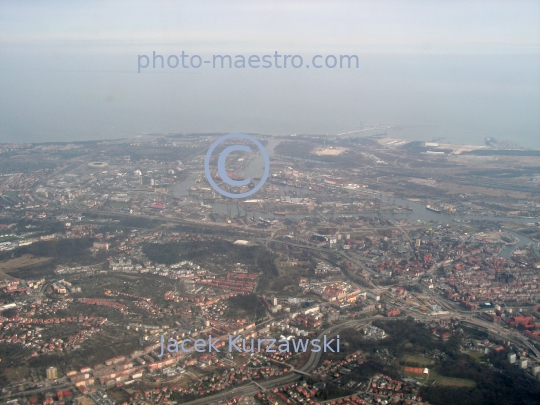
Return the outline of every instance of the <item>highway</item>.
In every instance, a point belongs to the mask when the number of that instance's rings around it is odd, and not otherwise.
[[[296,247],[310,250],[317,251],[321,253],[329,253],[336,254],[353,263],[363,269],[372,273],[374,272],[365,268],[362,263],[360,263],[346,255],[344,251],[341,251],[333,249],[323,248],[309,245],[305,245],[287,241],[283,241],[275,239],[267,238],[253,238],[255,241],[267,243],[271,242],[276,243],[285,244]],[[369,280],[362,278],[363,281],[372,288],[376,288],[378,287]],[[353,284],[357,285],[357,282],[350,280]],[[364,287],[363,285],[359,287]]]
[[[424,286],[422,286],[423,291],[436,301],[441,306],[451,312],[450,315],[455,317],[463,321],[466,321],[481,328],[512,342],[517,345],[525,345],[535,356],[537,361],[540,361],[540,353],[527,337],[513,330],[507,330],[501,325],[488,322],[485,320],[478,317],[475,312],[463,310],[437,296],[435,293]]]
[[[248,384],[210,396],[206,396],[200,399],[188,402],[185,404],[198,405],[203,405],[240,395],[253,395],[261,391],[261,387],[266,390],[292,383],[300,378],[299,373],[309,373],[318,366],[323,352],[311,352],[309,359],[301,368],[297,370],[293,369],[293,373],[288,374],[268,381],[260,381],[256,384]],[[506,330],[499,325],[489,323],[481,319],[475,318],[474,314],[466,313],[460,310],[458,314],[453,307],[454,314],[448,314],[459,319],[471,327],[490,332],[495,335],[519,345],[524,345],[530,349],[536,356],[538,361],[540,359],[538,352],[526,339],[514,331]],[[325,334],[328,337],[333,337],[345,328],[363,326],[376,319],[387,321],[397,321],[404,318],[382,318],[379,316],[375,316],[362,319],[347,321],[341,324],[335,325],[321,332],[317,338],[322,339]],[[434,320],[433,316],[414,313],[414,316],[425,321]]]
[[[184,404],[197,405],[202,405],[211,404],[218,401],[240,395],[253,395],[262,390],[254,384],[251,383],[246,385],[237,387],[211,396],[206,396],[200,399],[195,400],[188,402]],[[395,321],[400,318],[383,318],[379,317],[372,317],[356,320],[347,321],[341,324],[335,325],[325,330],[319,334],[317,338],[322,339],[325,334],[328,337],[335,336],[341,331],[349,327],[362,326],[369,323],[375,319],[390,321]],[[271,380],[263,381],[258,381],[257,385],[262,387],[267,390],[294,382],[300,378],[299,374],[294,372]],[[308,373],[317,367],[323,353],[324,352],[311,352],[309,359],[298,371]]]

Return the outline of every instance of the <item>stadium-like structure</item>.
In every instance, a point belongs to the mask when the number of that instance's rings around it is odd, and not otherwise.
[[[95,169],[102,169],[108,167],[108,163],[104,162],[90,162],[89,164],[88,162],[88,167]]]

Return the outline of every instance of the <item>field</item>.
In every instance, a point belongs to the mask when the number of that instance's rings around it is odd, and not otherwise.
[[[427,367],[429,370],[429,375],[412,373],[405,373],[405,374],[418,381],[425,383],[432,381],[439,385],[443,386],[466,387],[475,387],[476,385],[475,381],[467,379],[448,377],[440,375],[434,367],[435,361],[429,358],[417,355],[406,353],[401,358],[401,364],[422,368]]]
[[[12,382],[19,381],[23,379],[28,377],[30,373],[30,369],[27,365],[22,365],[18,367],[11,367],[6,369],[4,373],[4,377],[9,381]]]
[[[434,370],[430,370],[429,376],[429,380],[437,382],[437,384],[445,386],[471,387],[475,387],[476,383],[472,380],[441,376]]]
[[[130,396],[128,392],[120,388],[112,387],[107,390],[107,395],[117,403],[121,403],[130,401],[129,400]]]
[[[435,369],[429,369],[429,375],[423,374],[421,375],[413,373],[404,373],[413,379],[422,383],[428,383],[429,381],[433,381],[437,384],[443,386],[466,387],[472,388],[476,386],[476,384],[474,380],[456,378],[443,376],[439,374]]]
[[[416,364],[423,367],[427,367],[433,365],[435,360],[424,357],[410,354],[405,354],[402,358],[402,362],[413,365],[414,364]]]
[[[20,238],[16,236],[11,235],[7,235],[7,236],[0,237],[0,242],[6,242],[19,240]]]
[[[19,269],[27,267],[45,263],[51,260],[51,258],[45,257],[36,257],[29,254],[25,254],[20,257],[12,259],[5,260],[0,263],[0,278],[5,279],[12,279],[13,277],[7,274],[8,272]]]
[[[472,350],[468,350],[466,353],[475,360],[478,361],[480,361],[484,359],[484,353],[483,353],[479,351]]]

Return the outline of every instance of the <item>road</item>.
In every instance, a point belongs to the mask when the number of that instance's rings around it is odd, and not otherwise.
[[[347,255],[342,251],[319,247],[309,245],[305,245],[291,242],[287,241],[283,241],[269,238],[253,238],[254,241],[262,242],[266,243],[270,242],[284,244],[310,250],[316,251],[322,253],[329,253],[336,254],[365,270],[369,271],[373,273],[371,270],[365,268],[362,263],[360,263]],[[365,283],[372,288],[378,288],[375,284],[369,280],[362,278]],[[353,280],[349,279],[353,284],[357,285],[358,283]],[[359,287],[364,287],[363,285]]]
[[[243,386],[238,387],[210,396],[206,396],[203,398],[184,403],[194,405],[204,405],[211,404],[218,401],[236,396],[245,395],[253,395],[262,390],[253,384],[248,384]],[[395,321],[400,318],[383,318],[379,317],[370,317],[362,319],[348,321],[341,324],[335,325],[325,330],[319,334],[317,338],[322,339],[325,334],[328,338],[336,335],[341,331],[347,328],[355,326],[362,326],[369,323],[375,319],[390,321]],[[271,380],[263,381],[259,381],[257,384],[267,390],[284,385],[289,384],[299,379],[300,375],[296,373],[291,373]],[[309,359],[298,371],[308,373],[317,367],[323,352],[311,352]]]
[[[473,312],[463,310],[453,304],[448,302],[432,291],[424,289],[437,303],[450,312],[450,316],[456,317],[472,327],[480,328],[512,342],[520,346],[525,346],[535,354],[536,358],[540,360],[540,353],[526,337],[512,330],[506,329],[499,325],[490,323],[478,318]],[[239,395],[250,395],[260,392],[261,388],[268,389],[288,384],[300,378],[297,373],[291,373],[274,379],[261,381],[234,388],[225,392],[195,400],[187,403],[202,405]],[[267,243],[271,242],[285,244],[322,253],[338,255],[371,273],[374,273],[362,263],[349,256],[346,251],[323,248],[274,239],[275,234],[283,228],[276,228],[273,232],[234,226],[235,228],[250,234],[246,239]],[[89,212],[105,216],[120,218],[134,218],[157,219],[172,223],[218,229],[230,229],[231,225],[219,224],[167,217],[160,215],[135,215],[112,212],[105,212],[101,210],[90,210],[73,204],[70,208],[66,209],[59,206],[58,211],[64,212],[68,211]],[[369,323],[376,317],[359,320],[348,321],[342,324],[336,325],[323,331],[317,338],[321,338],[325,335],[332,336],[344,329],[351,326],[358,326]],[[322,354],[312,352],[307,361],[297,372],[309,373],[319,365]],[[408,233],[400,226],[394,224],[403,234],[406,238],[410,240]],[[429,320],[434,318],[415,313],[415,316]],[[43,389],[39,389],[25,392],[25,394],[39,392]],[[372,282],[364,279],[372,288],[377,288]],[[37,296],[41,295],[48,285],[45,284]],[[22,393],[13,393],[7,397],[20,395]],[[390,321],[400,318],[385,318]],[[70,169],[67,167],[60,170]]]
[[[188,402],[185,404],[198,405],[203,405],[208,404],[232,397],[242,395],[253,395],[261,391],[261,386],[266,390],[284,385],[289,384],[299,379],[300,375],[296,373],[292,373],[269,381],[258,382],[258,387],[253,384],[242,386],[214,395]],[[487,330],[496,335],[520,345],[525,345],[538,356],[538,352],[529,342],[525,341],[523,337],[513,331],[508,331],[498,325],[491,324],[481,319],[475,318],[473,314],[460,312],[457,316],[462,322],[466,322],[472,327],[479,328],[483,330]],[[347,328],[357,326],[363,326],[371,322],[375,319],[390,321],[395,321],[402,320],[402,318],[382,318],[379,316],[355,320],[347,321],[341,324],[335,325],[325,330],[319,334],[317,338],[322,339],[325,334],[327,337],[333,337],[341,331]],[[323,352],[311,352],[309,359],[297,372],[309,373],[318,366]],[[420,318],[425,321],[430,321],[434,317],[427,315],[415,314],[415,316]]]
[[[477,318],[477,313],[461,309],[440,297],[431,290],[422,285],[421,288],[428,295],[444,308],[451,312],[451,314],[459,319],[467,321],[474,325],[478,326],[487,330],[492,333],[512,342],[518,345],[524,345],[536,356],[536,360],[540,362],[540,353],[527,337],[512,330],[507,330],[501,325],[488,322],[478,317]]]
[[[43,392],[49,392],[53,391],[56,392],[60,389],[68,389],[66,388],[74,389],[75,385],[70,382],[62,384],[54,385],[46,385],[42,387],[35,389],[18,392],[14,392],[0,396],[0,400],[4,401],[12,398],[18,398],[29,395],[33,394],[37,394]]]

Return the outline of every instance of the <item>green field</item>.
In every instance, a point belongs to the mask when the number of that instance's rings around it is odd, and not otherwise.
[[[467,379],[463,379],[450,377],[441,376],[434,370],[430,370],[429,375],[429,380],[436,381],[440,385],[447,386],[470,387],[475,387],[476,385],[475,381]]]
[[[475,360],[480,361],[484,359],[484,355],[482,352],[473,350],[468,350],[466,353],[472,358]]]
[[[463,379],[443,376],[438,373],[435,369],[429,369],[429,375],[421,375],[413,373],[404,373],[415,380],[425,384],[429,382],[429,381],[433,381],[437,384],[443,386],[466,387],[475,387],[476,385],[475,381],[467,379]]]
[[[405,354],[401,359],[403,363],[413,365],[417,365],[424,367],[430,366],[434,364],[434,360],[425,357],[409,354]]]
[[[20,239],[19,237],[11,235],[6,235],[8,236],[4,236],[0,237],[0,242],[6,242],[18,240]]]

